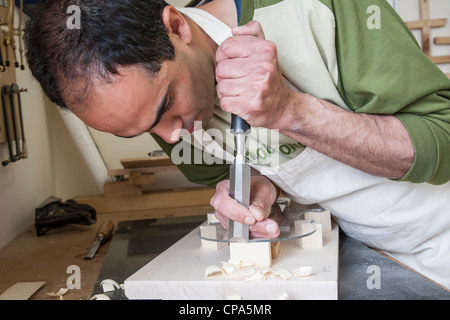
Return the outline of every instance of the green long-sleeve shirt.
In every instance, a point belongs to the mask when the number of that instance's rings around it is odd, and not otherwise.
[[[407,181],[415,183],[427,182],[433,184],[442,184],[450,180],[450,81],[436,65],[423,54],[413,35],[401,19],[386,1],[375,0],[242,0],[240,24],[244,24],[251,20],[260,20],[267,38],[280,47],[280,67],[289,73],[289,80],[304,91],[316,95],[317,91],[308,92],[308,82],[299,76],[304,70],[291,61],[295,60],[300,38],[295,38],[299,32],[311,32],[317,38],[314,44],[315,50],[311,50],[310,65],[320,58],[325,67],[329,69],[330,79],[334,84],[341,99],[350,110],[357,113],[382,114],[392,114],[400,119],[408,131],[415,149],[415,159],[410,171],[399,181]],[[228,165],[182,164],[178,166],[190,181],[211,186],[228,177]],[[279,36],[284,16],[287,12],[298,19],[299,23],[283,29],[283,37]],[[164,142],[158,136],[153,136],[169,156],[173,146]],[[334,44],[330,45],[318,38],[333,33]],[[368,19],[377,19],[378,28],[368,27]],[[380,11],[367,10],[375,5]],[[294,28],[305,28],[305,30],[289,30]],[[302,61],[302,66],[307,65],[309,61]],[[335,57],[335,62],[329,57]]]

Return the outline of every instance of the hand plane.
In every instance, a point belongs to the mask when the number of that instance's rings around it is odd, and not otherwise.
[[[72,200],[68,200],[62,203],[61,199],[51,196],[35,209],[35,227],[38,236],[42,236],[51,229],[61,227],[68,224],[93,225],[96,221],[96,210],[90,206],[85,204],[80,204]]]

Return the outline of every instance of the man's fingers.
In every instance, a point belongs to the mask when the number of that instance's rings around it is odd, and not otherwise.
[[[278,224],[274,221],[270,219],[266,219],[260,222],[257,222],[249,227],[250,233],[252,237],[261,238],[276,238],[280,235],[280,230]]]
[[[265,36],[262,28],[259,22],[255,21],[251,21],[246,24],[232,29],[232,33],[234,36],[249,35],[257,37],[265,40]]]
[[[256,222],[256,219],[252,215],[249,210],[234,199],[229,196],[229,180],[226,180],[219,183],[216,187],[216,191],[215,195],[211,199],[210,203],[215,209],[217,213],[222,214],[222,212],[227,212],[227,217],[239,223],[252,224]]]

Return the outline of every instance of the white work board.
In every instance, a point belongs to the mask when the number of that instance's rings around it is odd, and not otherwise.
[[[312,266],[312,272],[311,276],[299,278],[293,277],[287,280],[279,278],[268,278],[264,280],[247,281],[227,276],[222,274],[205,277],[205,270],[212,265],[222,266],[222,262],[228,261],[230,255],[229,246],[219,249],[202,248],[199,236],[200,226],[195,229],[124,281],[125,295],[130,299],[194,300],[224,300],[238,297],[244,300],[273,300],[281,297],[285,299],[306,300],[320,299],[325,300],[334,300],[338,298],[338,278],[339,228],[334,221],[332,231],[323,233],[323,246],[319,248],[312,248],[304,249],[300,248],[295,240],[282,241],[279,256],[272,261],[272,269],[281,269],[290,270],[305,266]]]

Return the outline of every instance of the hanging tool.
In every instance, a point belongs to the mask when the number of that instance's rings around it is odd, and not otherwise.
[[[101,245],[105,243],[111,238],[114,228],[114,224],[111,220],[107,220],[101,225],[96,234],[96,236],[94,241],[90,249],[86,255],[85,254],[84,259],[93,259],[98,250],[100,246]]]
[[[10,134],[10,129],[8,115],[9,114],[7,110],[6,96],[9,94],[10,86],[3,86],[2,89],[1,95],[2,101],[2,105],[4,117],[5,127],[5,134],[8,145],[9,155],[9,159],[7,160],[2,161],[2,165],[5,166],[12,162],[16,162],[13,154],[12,141]]]
[[[250,187],[251,169],[245,160],[245,154],[246,138],[250,131],[250,125],[243,119],[236,115],[232,115],[231,128],[231,132],[234,136],[236,155],[233,163],[230,167],[230,196],[236,200],[241,204],[248,208],[250,204]],[[238,242],[249,242],[249,225],[236,222],[230,219],[229,222],[229,239]]]
[[[21,36],[22,38],[22,33],[23,13],[23,0],[20,0],[19,17],[19,22],[16,35],[17,35],[18,39],[19,47],[19,51],[21,64],[20,65],[20,69],[23,70],[25,69],[23,57],[23,52],[22,41]]]
[[[3,56],[1,48],[0,49],[0,72],[4,72],[6,71],[6,67],[4,63]]]
[[[22,142],[22,147],[21,147],[19,155],[20,159],[26,159],[28,156],[27,151],[27,147],[24,130],[23,117],[21,99],[21,92],[27,92],[27,89],[20,89],[17,84],[16,85],[15,83],[11,85],[11,91],[15,94],[17,95],[18,106],[19,120],[21,132]]]
[[[15,1],[11,0],[8,2],[8,6],[5,19],[1,19],[3,20],[2,25],[6,25],[7,26],[7,30],[1,29],[4,34],[5,57],[5,66],[8,67],[10,66],[9,55],[9,51],[8,46],[11,46],[11,29],[15,28],[12,26],[11,28],[11,19],[12,15],[11,15],[13,7],[14,7],[13,2]],[[12,34],[14,34],[14,30],[12,30]]]
[[[20,155],[21,153],[20,148],[20,144],[17,125],[16,115],[15,98],[15,94],[14,89],[19,90],[17,84],[12,84],[7,91],[9,91],[10,101],[10,107],[12,120],[12,124],[15,143],[16,149],[16,153],[14,156],[14,161],[20,160],[21,159]]]

